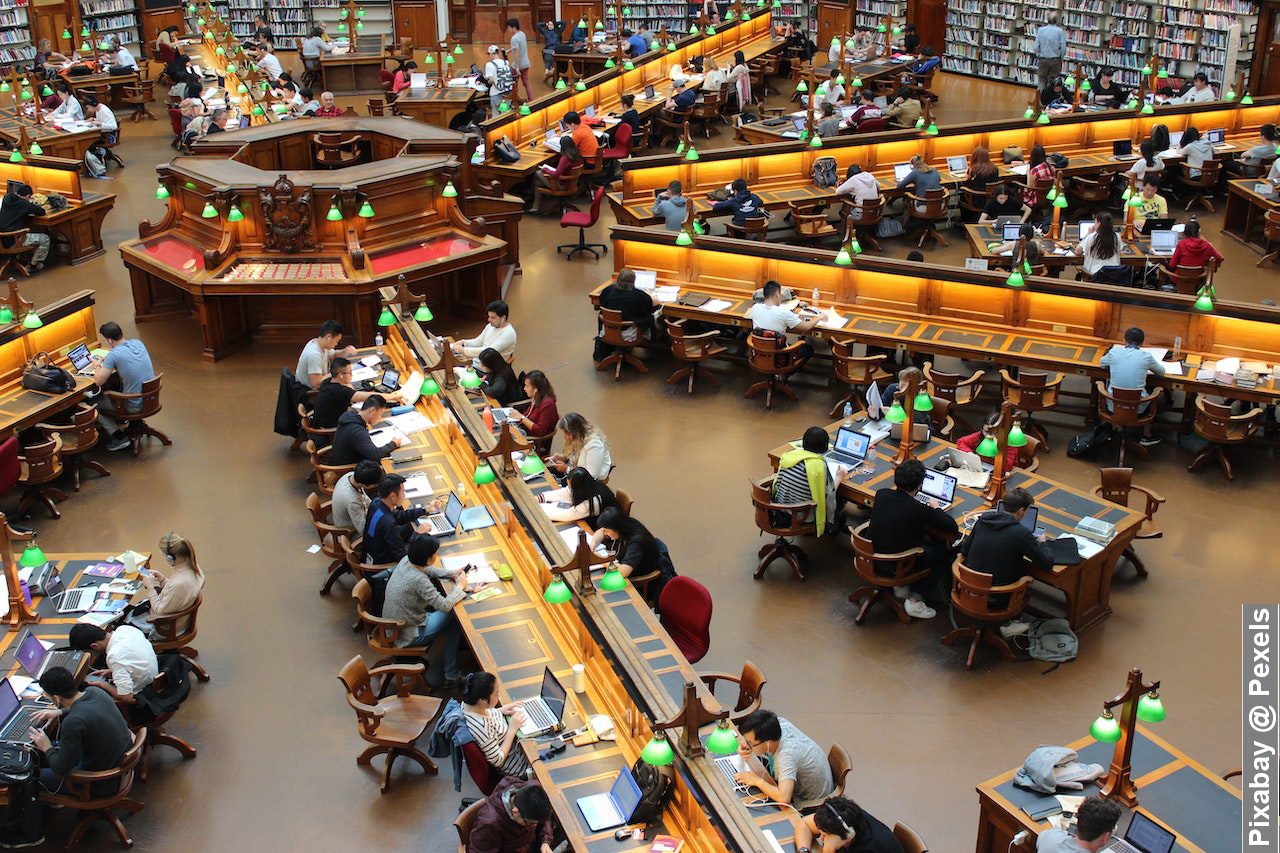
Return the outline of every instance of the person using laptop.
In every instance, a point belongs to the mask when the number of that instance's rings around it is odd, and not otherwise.
[[[579,413],[571,412],[560,418],[556,428],[561,437],[563,454],[553,454],[546,463],[557,475],[562,476],[575,467],[585,468],[596,480],[606,481],[613,466],[609,443],[601,430]]]
[[[1121,806],[1116,802],[1096,796],[1090,796],[1083,801],[1076,815],[1076,837],[1072,838],[1066,831],[1051,827],[1040,833],[1036,843],[1036,853],[1096,853],[1109,844],[1122,813]]]
[[[862,209],[865,204],[880,200],[880,185],[873,173],[864,171],[858,163],[848,165],[844,181],[835,188],[835,196],[850,196],[859,205],[851,209],[850,214],[854,220],[862,219]]]
[[[352,360],[339,356],[331,360],[329,368],[330,376],[320,384],[311,416],[311,423],[315,428],[330,429],[336,428],[340,417],[351,408],[352,404],[361,404],[376,392],[371,391],[357,390],[353,387],[352,380],[354,366]]]
[[[1018,238],[1025,240],[1026,251],[1025,256],[1025,262],[1033,267],[1040,266],[1044,261],[1043,251],[1035,226],[1025,222],[1018,227]],[[1006,241],[990,251],[997,255],[1002,255],[1007,252],[1014,253],[1017,249],[1018,241]]]
[[[91,671],[89,675],[108,680],[96,684],[120,704],[131,705],[136,704],[136,694],[150,686],[159,672],[156,654],[149,640],[139,629],[128,624],[121,624],[108,630],[89,623],[78,622],[70,627],[68,643],[71,649],[103,656],[105,667]]]
[[[538,783],[507,777],[499,782],[476,815],[466,846],[466,853],[525,853],[530,850],[539,853],[552,853],[555,829],[549,797]]]
[[[815,328],[825,315],[817,313],[810,313],[802,317],[794,311],[782,305],[782,287],[779,282],[771,280],[766,282],[762,289],[763,300],[753,304],[748,315],[752,323],[752,331],[763,331],[775,333],[785,341],[787,332],[803,334]],[[799,363],[801,368],[814,355],[814,347],[804,340],[793,357]],[[803,303],[798,303],[796,308],[804,308]]]
[[[1065,88],[1064,79],[1060,76],[1055,76],[1039,93],[1040,104],[1047,110],[1066,108],[1070,108],[1072,101],[1072,93]]]
[[[1109,107],[1117,107],[1127,101],[1127,91],[1114,81],[1114,69],[1109,67],[1101,67],[1093,82],[1089,96],[1091,103]]]
[[[580,467],[569,470],[566,486],[538,494],[538,502],[546,505],[545,510],[552,521],[565,522],[584,520],[594,530],[599,527],[599,516],[606,509],[619,506],[613,491],[595,478],[585,469]]]
[[[353,471],[345,473],[335,484],[331,503],[332,521],[334,526],[359,531],[364,530],[371,499],[370,492],[378,486],[384,471],[378,462],[370,460],[360,460]]]
[[[1239,159],[1227,159],[1223,167],[1232,174],[1242,176],[1247,174],[1260,175],[1263,167],[1276,158],[1277,146],[1280,141],[1280,134],[1273,123],[1266,123],[1260,126],[1258,139]]]
[[[1146,334],[1141,328],[1131,327],[1124,332],[1124,345],[1115,345],[1101,358],[1100,365],[1109,368],[1108,389],[1118,388],[1146,390],[1148,372],[1162,377],[1166,372],[1164,366],[1150,353],[1142,349]],[[1152,446],[1159,443],[1161,439],[1154,437],[1148,424],[1138,442],[1144,446]]]
[[[1215,269],[1221,266],[1225,258],[1210,242],[1202,238],[1200,223],[1193,219],[1184,225],[1183,236],[1177,243],[1170,261],[1170,268],[1186,267],[1202,269],[1213,263]]]
[[[910,159],[911,171],[897,182],[897,190],[901,191],[910,189],[912,194],[918,197],[923,198],[929,190],[942,188],[941,174],[920,155],[915,155]],[[925,210],[926,202],[916,202],[917,210]]]
[[[739,756],[745,761],[755,754],[765,765],[765,771],[746,770],[735,775],[737,781],[760,789],[766,797],[777,803],[793,804],[797,807],[818,802],[830,795],[834,788],[831,770],[825,754],[818,744],[785,719],[768,710],[757,709],[736,724],[740,733]]]
[[[638,290],[635,285],[636,273],[627,267],[619,272],[615,281],[603,289],[599,296],[599,307],[619,311],[622,321],[634,324],[621,332],[623,339],[633,341],[641,339],[652,340],[656,332],[655,323],[655,307],[651,296],[643,290]],[[602,327],[598,320],[598,331],[602,331]],[[613,347],[602,347],[611,351]]]
[[[978,221],[981,225],[995,222],[1002,217],[1014,217],[1025,223],[1032,211],[1008,183],[998,183],[989,193],[988,200]]]
[[[479,354],[478,358],[483,369],[483,380],[480,390],[487,396],[494,399],[501,405],[506,407],[524,398],[523,389],[511,366],[495,348],[487,347]]]
[[[439,540],[429,535],[416,534],[410,540],[405,554],[393,569],[385,590],[382,617],[402,622],[403,626],[395,641],[396,648],[428,646],[439,637],[444,639],[444,677],[446,686],[452,687],[461,679],[457,660],[462,637],[462,629],[454,607],[466,597],[467,580],[464,572],[448,572],[439,565]],[[443,580],[449,580],[453,586],[445,593]]]
[[[889,383],[881,394],[881,406],[886,409],[892,406],[895,398],[901,388],[907,384],[911,376],[917,377],[919,388],[925,391],[925,383],[921,369],[914,366],[908,366],[899,371],[896,382]],[[928,412],[913,409],[913,420],[915,424],[931,424],[931,418]]]
[[[556,426],[560,419],[554,389],[543,371],[534,369],[525,374],[523,384],[526,398],[530,401],[523,413],[516,412],[516,419],[529,436],[550,436],[555,432]]]
[[[1165,165],[1155,148],[1154,142],[1149,138],[1139,143],[1140,155],[1132,164],[1122,180],[1116,182],[1117,192],[1122,192],[1128,184],[1128,176],[1131,175],[1141,182],[1148,174],[1157,176],[1163,173]]]
[[[406,544],[413,535],[414,524],[423,516],[440,510],[444,504],[438,498],[425,507],[415,507],[405,508],[405,478],[396,474],[386,474],[378,483],[379,500],[371,504],[366,516],[362,541],[365,562],[374,565],[397,564],[407,553]]]
[[[888,827],[851,800],[844,797],[831,797],[795,825],[795,853],[809,853],[816,841],[823,853],[841,850],[851,853],[903,853],[904,849]]]
[[[487,305],[486,324],[477,337],[457,341],[452,345],[456,356],[473,358],[473,365],[478,371],[484,368],[477,358],[485,348],[491,347],[497,350],[502,357],[509,362],[513,360],[517,341],[517,333],[509,318],[509,306],[504,300],[494,300]]]
[[[675,232],[681,231],[687,218],[688,200],[682,193],[682,185],[680,181],[674,180],[668,183],[668,188],[657,195],[652,209],[653,214],[662,218],[665,230]]]
[[[337,348],[345,332],[343,325],[335,320],[328,320],[322,324],[316,337],[307,342],[300,355],[295,371],[295,379],[311,388],[318,389],[324,379],[330,375],[330,364],[333,358],[339,355],[350,358],[357,354],[356,347],[349,345],[341,350]]]
[[[977,453],[977,447],[988,434],[994,437],[1001,418],[1001,413],[997,411],[989,415],[980,431],[969,434],[958,439],[955,444],[959,450],[969,453]],[[1007,447],[1005,453],[1005,471],[1012,471],[1018,467],[1018,450],[1014,447]],[[1026,412],[1015,413],[1015,419],[1026,419]]]
[[[732,213],[732,224],[741,226],[746,224],[748,220],[757,219],[767,216],[763,200],[757,195],[751,191],[746,180],[742,178],[737,178],[732,181],[731,186],[732,194],[729,198],[713,203],[710,214],[721,214]]]
[[[1038,536],[1022,524],[1022,519],[1034,502],[1033,496],[1023,488],[1006,489],[1003,500],[1004,509],[985,512],[979,516],[972,530],[961,545],[962,562],[967,568],[992,575],[992,584],[998,586],[1014,583],[1028,573],[1027,563],[1042,571],[1050,571],[1053,566],[1053,558],[1044,535]]]
[[[144,383],[155,378],[155,373],[146,347],[139,339],[126,339],[120,325],[114,322],[108,322],[101,325],[99,330],[104,348],[108,351],[95,370],[92,381],[100,388],[106,386],[114,373],[118,378],[122,391],[127,394],[139,394]],[[110,451],[118,451],[129,447],[131,443],[114,416],[117,412],[116,405],[105,393],[97,396],[98,422],[109,437],[105,447]],[[140,411],[143,403],[139,400],[132,400],[125,403],[129,411]]]
[[[861,122],[883,118],[883,110],[873,101],[863,97],[861,90],[855,89],[850,98],[850,112],[845,126],[856,130]]]
[[[1209,79],[1205,73],[1199,72],[1194,75],[1191,87],[1181,94],[1170,99],[1167,103],[1173,104],[1206,103],[1214,101],[1217,97],[1209,83]]]
[[[1212,144],[1192,125],[1183,132],[1177,154],[1186,158],[1187,177],[1198,178],[1201,173],[1201,167],[1206,162],[1215,159],[1215,154]]]
[[[829,435],[821,426],[807,428],[802,438],[801,447],[790,449],[781,456],[772,490],[773,500],[778,503],[789,504],[815,503],[814,519],[818,536],[837,531],[837,512],[842,510],[844,500],[837,491],[851,473],[851,468],[839,466],[834,477],[830,472],[825,455],[829,448]]]
[[[1092,278],[1105,267],[1120,265],[1120,252],[1121,242],[1115,231],[1112,215],[1104,210],[1096,214],[1094,228],[1074,248],[1074,254],[1082,259],[1082,270]]]
[[[1140,230],[1148,219],[1168,219],[1168,201],[1159,193],[1159,178],[1153,174],[1143,178],[1140,196],[1140,206],[1134,211],[1134,227]]]
[[[947,596],[943,593],[950,586],[950,571],[955,552],[951,545],[959,536],[959,530],[954,519],[946,512],[925,505],[916,499],[925,479],[925,466],[917,459],[910,459],[898,465],[894,472],[894,487],[878,489],[872,505],[868,534],[877,553],[897,553],[919,547],[925,552],[917,558],[916,567],[930,569],[930,575],[908,588],[898,587],[893,592],[904,601],[904,608],[911,617],[931,620],[937,612],[924,601],[925,595],[943,601]]]
[[[377,447],[370,436],[369,427],[383,420],[387,407],[387,399],[380,394],[371,394],[364,401],[359,410],[347,409],[338,418],[327,464],[341,466],[354,464],[364,459],[376,461],[388,456],[404,443],[403,438],[397,436],[381,447]]]
[[[999,171],[997,166],[991,161],[988,149],[984,146],[976,146],[969,156],[966,169],[964,171],[965,178],[963,185],[979,192],[986,192],[990,184],[996,183],[999,179]]]
[[[517,744],[517,736],[527,717],[519,702],[503,707],[499,694],[497,677],[488,672],[482,671],[468,674],[463,681],[461,696],[464,719],[469,731],[491,765],[506,776],[526,778],[529,770],[529,764],[522,749]]]
[[[899,89],[894,100],[884,111],[884,118],[891,126],[901,128],[914,128],[916,122],[922,114],[922,107],[921,103],[911,90],[905,87]]]
[[[620,98],[620,105],[624,111],[618,116],[619,123],[607,131],[610,145],[615,145],[617,128],[624,124],[628,124],[632,127],[633,139],[637,138],[640,132],[642,121],[638,112],[635,108],[635,95],[631,93],[625,93]]]
[[[664,560],[666,546],[659,540],[638,520],[623,513],[617,506],[604,509],[598,519],[598,528],[588,541],[593,549],[607,540],[613,543],[614,561],[623,578],[634,575],[639,577],[659,572],[658,576],[647,587],[645,595],[651,606],[655,606],[662,588],[673,572],[668,555]],[[670,571],[663,573],[664,566]]]

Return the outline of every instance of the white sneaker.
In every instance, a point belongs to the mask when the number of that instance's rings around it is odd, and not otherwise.
[[[1015,620],[1000,626],[1000,632],[1003,638],[1007,639],[1016,636],[1026,634],[1030,628],[1030,623],[1023,621]]]
[[[904,608],[907,614],[915,618],[925,620],[934,618],[936,615],[936,611],[921,600],[913,600],[909,599],[904,602]]]

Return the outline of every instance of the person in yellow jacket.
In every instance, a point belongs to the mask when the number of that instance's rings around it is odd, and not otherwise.
[[[773,500],[778,503],[790,504],[812,502],[816,505],[815,520],[819,536],[836,530],[836,514],[844,501],[837,494],[838,487],[849,477],[850,469],[839,465],[833,478],[824,455],[829,447],[829,435],[822,427],[814,426],[805,430],[800,447],[791,449],[782,455],[773,487]]]

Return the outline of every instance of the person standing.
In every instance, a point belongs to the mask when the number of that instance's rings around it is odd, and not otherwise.
[[[530,62],[528,52],[527,36],[522,32],[519,20],[511,17],[506,23],[509,40],[508,56],[513,68],[522,81],[525,89],[526,100],[533,100],[529,74]]]
[[[1063,58],[1065,57],[1067,45],[1064,31],[1059,27],[1057,14],[1051,12],[1048,16],[1045,24],[1038,28],[1035,36],[1034,49],[1037,60],[1039,88],[1043,89],[1049,86],[1050,82],[1061,74]]]
[[[491,115],[498,115],[500,105],[515,87],[513,70],[510,63],[497,45],[490,45],[487,50],[488,60],[484,68],[484,77],[489,88],[489,95]]]

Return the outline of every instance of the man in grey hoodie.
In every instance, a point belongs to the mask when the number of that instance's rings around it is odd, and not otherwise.
[[[669,231],[680,231],[685,221],[687,213],[687,198],[682,195],[682,184],[678,181],[671,181],[667,189],[656,196],[653,210],[654,214],[663,217],[665,229]]]

